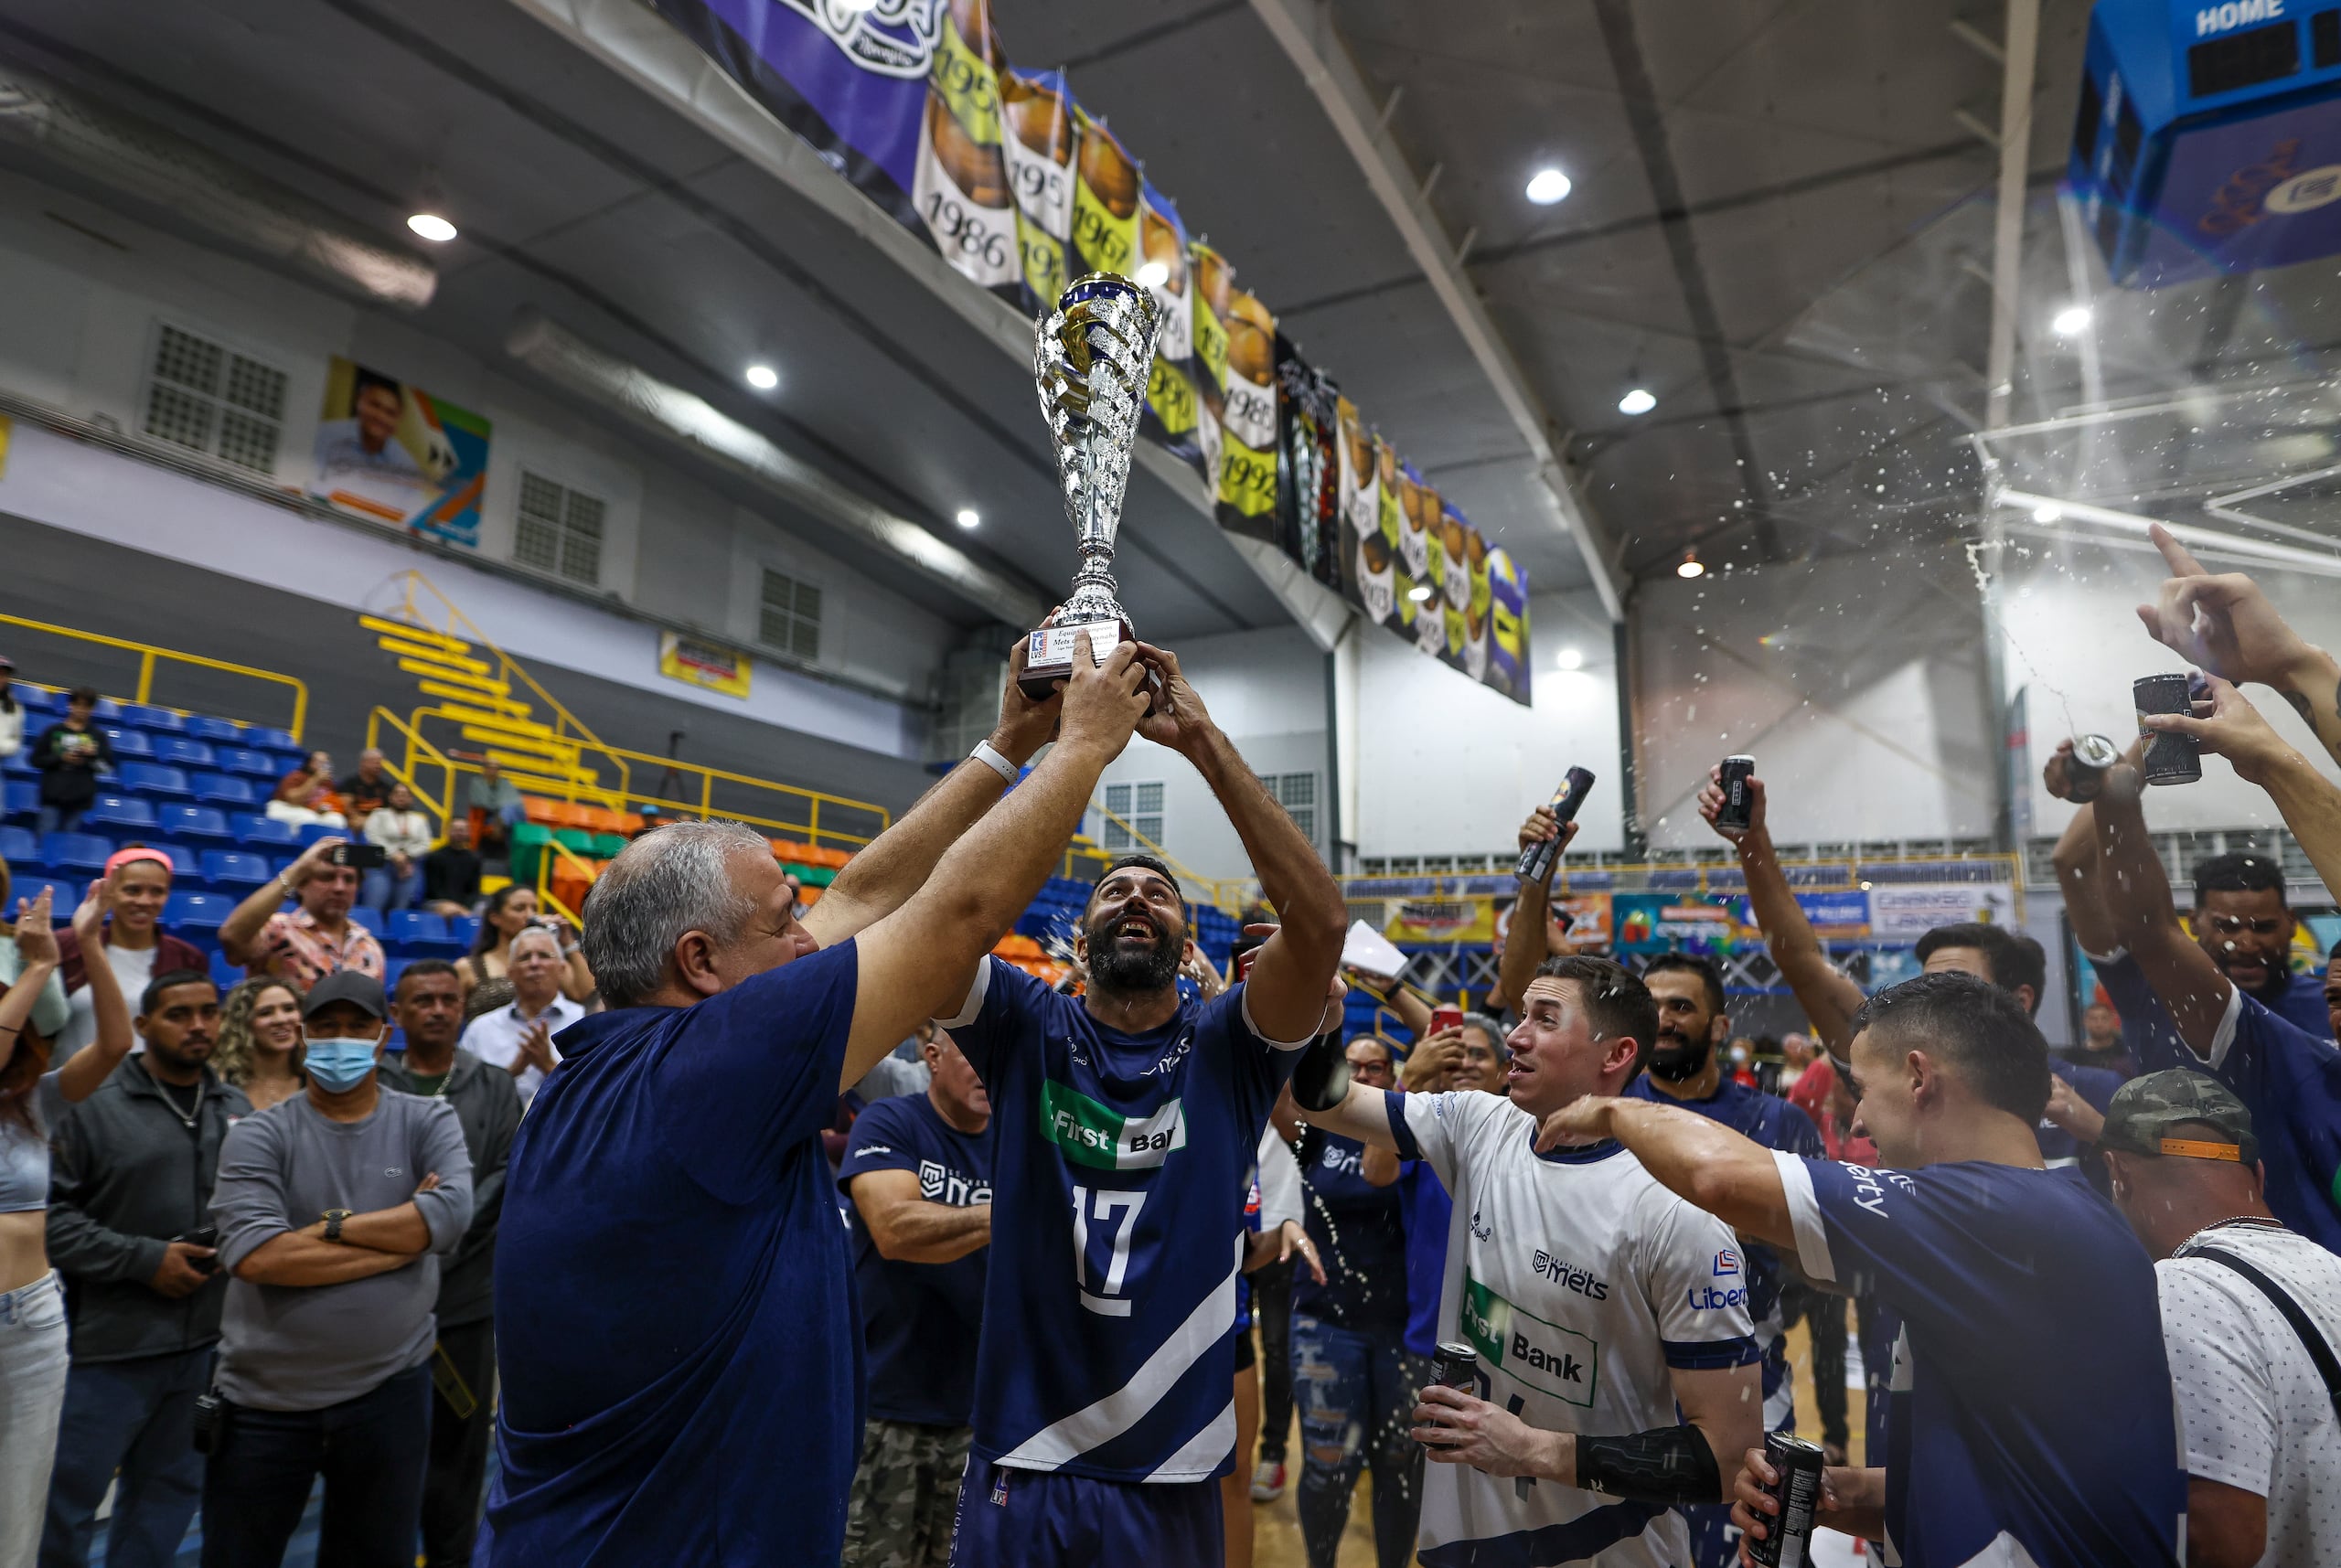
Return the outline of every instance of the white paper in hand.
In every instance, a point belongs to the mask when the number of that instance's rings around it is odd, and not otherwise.
[[[1394,944],[1362,919],[1353,923],[1346,936],[1341,960],[1342,965],[1368,974],[1395,978],[1406,965],[1408,959]]]

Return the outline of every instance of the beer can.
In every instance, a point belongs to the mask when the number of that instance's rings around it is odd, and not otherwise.
[[[1432,1367],[1432,1383],[1476,1394],[1477,1385],[1478,1355],[1473,1346],[1461,1342],[1441,1342],[1437,1347]]]
[[[1595,774],[1581,767],[1571,767],[1549,803],[1549,808],[1564,827],[1574,819],[1595,781]],[[1540,883],[1545,880],[1560,850],[1559,836],[1533,844],[1522,851],[1515,873],[1520,880]]]
[[[2143,722],[2146,716],[2160,714],[2193,714],[2189,677],[2182,673],[2143,677],[2133,682],[2133,706],[2140,720],[2138,732],[2148,739],[2143,760],[2144,782],[2154,786],[2198,782],[2202,776],[2198,742],[2191,736],[2149,731]]]
[[[2067,763],[2068,796],[2074,804],[2085,804],[2094,800],[2101,790],[2105,771],[2120,760],[2120,751],[2111,740],[2100,735],[2088,734],[2074,737]]]
[[[1769,1492],[1780,1504],[1780,1512],[1766,1519],[1767,1535],[1761,1540],[1748,1540],[1746,1544],[1750,1558],[1764,1568],[1804,1568],[1811,1560],[1811,1542],[1822,1493],[1824,1456],[1820,1446],[1785,1433],[1775,1432],[1766,1435],[1765,1456],[1780,1477]]]
[[[1723,760],[1720,768],[1719,786],[1724,797],[1716,820],[1716,827],[1734,829],[1745,829],[1751,827],[1754,803],[1750,785],[1756,760],[1748,755],[1733,755]]]

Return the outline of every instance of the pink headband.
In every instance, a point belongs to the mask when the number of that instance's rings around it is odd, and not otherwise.
[[[175,874],[175,868],[169,857],[158,850],[144,846],[118,850],[104,862],[104,875],[110,879],[120,868],[140,861],[152,861],[161,864],[168,874]]]

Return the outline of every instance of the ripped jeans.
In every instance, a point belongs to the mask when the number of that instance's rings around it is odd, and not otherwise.
[[[1379,1568],[1404,1568],[1413,1558],[1420,1501],[1423,1453],[1408,1435],[1417,1391],[1430,1381],[1428,1361],[1403,1350],[1398,1330],[1378,1337],[1338,1327],[1310,1316],[1295,1314],[1290,1331],[1292,1381],[1300,1418],[1302,1462],[1296,1502],[1310,1568],[1334,1568],[1359,1471],[1371,1467],[1374,1532]]]

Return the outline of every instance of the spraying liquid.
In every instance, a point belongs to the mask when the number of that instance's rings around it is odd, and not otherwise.
[[[2025,668],[2033,686],[2054,697],[2063,715],[2065,736],[2079,736],[2083,731],[2075,717],[2067,692],[2046,677],[2005,624],[1994,604],[1992,579],[1982,560],[1983,552],[1993,546],[1983,540],[1969,540],[1963,547],[1993,632],[1996,632]]]

